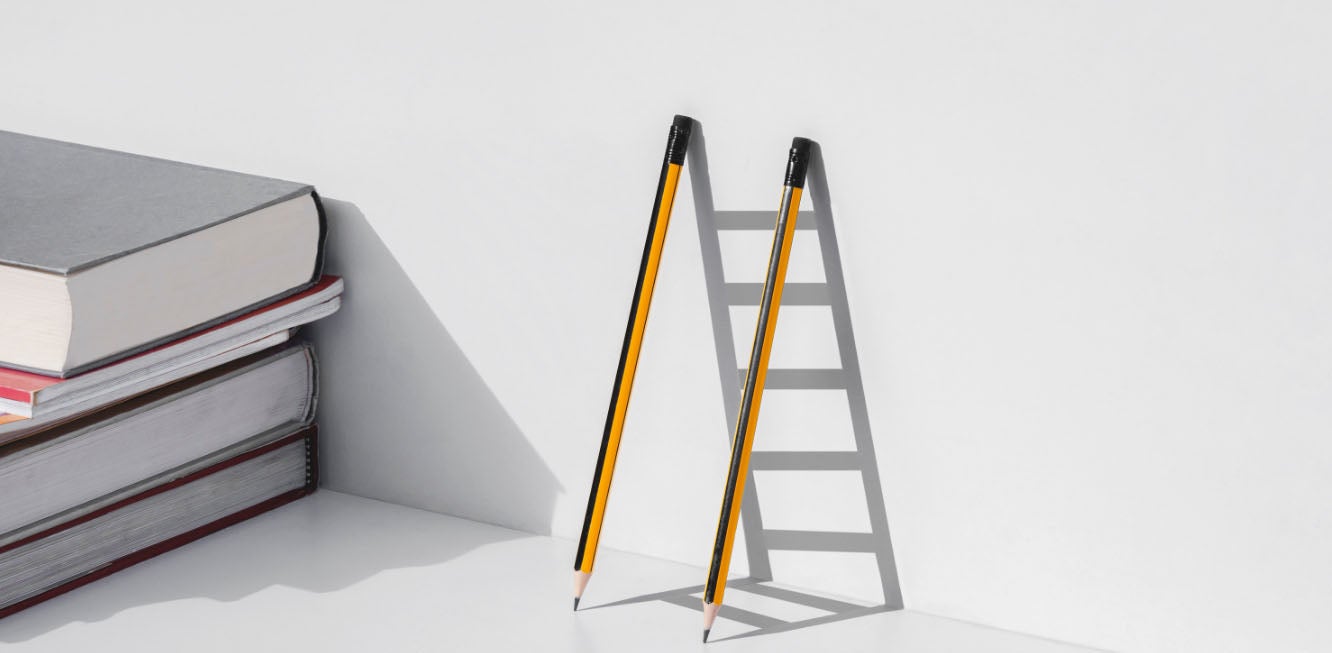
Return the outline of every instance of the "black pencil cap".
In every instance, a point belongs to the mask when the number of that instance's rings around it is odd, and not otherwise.
[[[682,115],[676,115],[669,133],[667,147],[667,159],[669,163],[683,165],[688,144],[694,122],[692,118]]]
[[[794,137],[790,151],[785,182],[786,187],[803,188],[807,173],[813,141],[800,137]]]

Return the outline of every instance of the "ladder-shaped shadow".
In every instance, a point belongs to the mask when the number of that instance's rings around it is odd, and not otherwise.
[[[755,629],[726,639],[775,633],[903,608],[902,600],[851,320],[823,158],[816,144],[809,169],[807,189],[814,211],[800,211],[796,228],[800,232],[817,232],[824,282],[786,284],[782,306],[824,306],[831,310],[840,366],[835,368],[769,368],[765,388],[769,390],[831,390],[845,392],[855,449],[843,451],[754,451],[740,514],[750,578],[727,582],[728,589],[781,601],[815,611],[819,616],[788,621],[732,604],[728,593],[719,617],[749,625]],[[738,369],[731,313],[732,306],[757,306],[763,284],[727,282],[723,271],[720,233],[730,231],[774,231],[776,211],[718,211],[714,209],[703,129],[696,123],[688,153],[688,162],[727,424],[734,422],[747,370]],[[753,472],[853,472],[859,475],[868,517],[868,532],[765,529]],[[877,567],[877,579],[883,603],[867,606],[770,584],[774,577],[770,552],[857,553],[872,556]],[[702,586],[680,588],[619,601],[601,607],[660,601],[701,611]]]

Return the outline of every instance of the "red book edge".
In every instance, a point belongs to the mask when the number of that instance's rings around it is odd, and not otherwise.
[[[1,553],[64,530],[150,497],[191,482],[301,440],[305,440],[307,451],[306,486],[278,495],[194,529],[172,537],[129,554],[84,575],[0,609],[1,619],[189,543],[233,525],[296,500],[314,492],[318,485],[317,446],[317,425],[311,425],[279,440],[241,454],[204,469],[111,504],[95,511],[0,548]]]
[[[59,383],[78,378],[79,375],[64,378],[33,373],[7,368],[0,366],[0,398],[33,405],[36,392]],[[340,277],[333,275],[323,275],[314,286],[305,291],[270,304],[210,328],[167,343],[113,363],[113,365],[168,348],[175,346],[214,331],[254,317],[308,297],[323,291],[338,281]]]

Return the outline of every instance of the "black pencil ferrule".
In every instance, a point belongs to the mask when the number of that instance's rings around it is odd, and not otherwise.
[[[685,115],[675,115],[668,137],[666,156],[669,163],[683,166],[692,128],[693,120]]]
[[[811,154],[812,142],[808,139],[800,137],[794,137],[790,151],[786,173],[785,186],[796,188],[803,188],[806,177]]]

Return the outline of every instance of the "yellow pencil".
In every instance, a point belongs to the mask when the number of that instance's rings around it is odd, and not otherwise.
[[[653,291],[675,195],[693,122],[688,116],[676,115],[669,132],[665,154],[638,277],[602,440],[575,562],[574,581],[574,610],[576,610],[592,573],[617,455]]]
[[[731,459],[708,576],[703,595],[704,621],[703,641],[706,642],[722,602],[749,464],[776,323],[804,184],[810,157],[812,141],[797,137],[793,141],[789,155],[780,208],[777,217],[772,248],[759,309],[758,320],[733,439]]]

